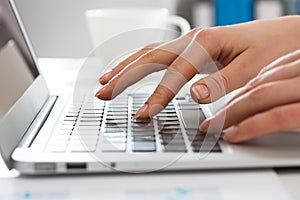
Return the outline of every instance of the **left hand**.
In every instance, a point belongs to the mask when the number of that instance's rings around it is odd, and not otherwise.
[[[238,143],[262,136],[281,131],[291,130],[300,128],[299,118],[300,120],[300,49],[278,59],[269,65],[262,69],[260,73],[245,86],[246,87],[212,117],[203,122],[200,127],[203,131],[207,131],[210,122],[217,119],[226,114],[224,125],[224,129],[234,126],[227,131],[223,137],[226,140],[233,143]]]

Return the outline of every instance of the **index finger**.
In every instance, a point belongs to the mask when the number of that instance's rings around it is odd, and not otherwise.
[[[96,96],[101,99],[106,99],[104,100],[112,99],[118,95],[125,90],[125,89],[146,76],[151,73],[167,68],[185,48],[189,43],[191,39],[191,35],[196,31],[192,30],[191,32],[184,36],[172,41],[162,44],[147,52],[132,62],[122,69],[120,73],[114,75],[108,83],[102,89],[97,92]]]
[[[174,61],[167,70],[162,80],[156,89],[146,102],[144,106],[136,113],[135,118],[147,118],[152,117],[157,114],[166,107],[168,103],[172,100],[182,87],[198,73],[201,71],[202,66],[213,61],[212,58],[216,58],[218,54],[219,50],[217,47],[218,41],[214,34],[209,34],[213,32],[207,32],[206,29],[200,29],[194,36],[187,47]]]
[[[100,84],[102,84],[103,85],[108,83],[111,79],[128,65],[136,60],[144,54],[148,52],[162,44],[162,42],[158,42],[160,43],[154,43],[146,46],[140,50],[131,55],[124,60],[122,61],[116,66],[109,71],[102,75],[99,79]]]

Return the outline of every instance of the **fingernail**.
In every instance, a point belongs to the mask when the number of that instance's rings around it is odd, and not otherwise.
[[[226,141],[231,141],[232,139],[236,139],[238,135],[238,128],[236,127],[234,127],[228,131],[224,134],[223,139]]]
[[[95,98],[96,97],[102,96],[100,95],[105,91],[107,87],[106,86],[102,88],[95,94]]]
[[[211,118],[209,118],[204,121],[202,123],[199,128],[201,130],[199,131],[206,132],[207,132],[209,126],[211,121]]]
[[[134,117],[136,119],[140,118],[142,115],[142,113],[143,115],[146,110],[147,110],[148,106],[147,104],[144,104],[136,113]]]
[[[107,72],[100,77],[99,82],[101,83],[107,80],[111,74],[111,71]]]
[[[205,85],[201,84],[197,85],[196,84],[193,88],[192,86],[192,91],[193,93],[197,98],[199,100],[208,98],[210,95],[210,93],[208,89]]]

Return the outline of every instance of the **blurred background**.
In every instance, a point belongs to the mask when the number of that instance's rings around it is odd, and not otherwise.
[[[155,7],[161,7],[169,9],[171,14],[177,14],[186,18],[190,23],[194,27],[200,26],[207,27],[222,25],[227,25],[259,19],[274,18],[279,16],[295,14],[300,14],[300,0],[86,0],[82,1],[76,0],[16,0],[17,5],[26,28],[34,47],[38,57],[80,58],[87,56],[92,49],[92,47],[84,15],[84,11],[90,9],[117,7]]]

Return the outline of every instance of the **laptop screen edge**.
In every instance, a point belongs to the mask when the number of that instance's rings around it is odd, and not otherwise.
[[[6,165],[10,169],[14,166],[11,158],[11,155],[26,131],[37,115],[49,97],[49,90],[43,77],[40,73],[32,83],[23,94],[0,121],[0,152]],[[27,35],[21,19],[19,15],[15,4],[13,0],[9,0],[10,5],[17,20],[18,24],[30,53],[35,64],[38,70],[37,58],[34,52],[33,48]]]

